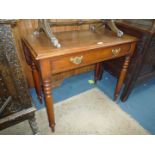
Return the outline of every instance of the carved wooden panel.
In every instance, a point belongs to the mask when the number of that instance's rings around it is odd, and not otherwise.
[[[147,58],[146,63],[150,64],[155,65],[155,35],[153,35],[150,45],[148,49],[148,54]]]
[[[0,107],[3,111],[0,113],[0,117],[2,117],[19,111],[27,108],[32,107],[31,100],[30,96],[28,95],[28,91],[26,82],[22,72],[22,70],[18,57],[14,41],[14,38],[13,38],[11,25],[7,24],[4,24],[0,23],[0,76],[1,82],[0,101]],[[3,108],[4,104],[8,101],[9,101],[8,106],[4,107]]]

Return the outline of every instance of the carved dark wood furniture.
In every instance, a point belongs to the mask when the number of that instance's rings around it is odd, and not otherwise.
[[[129,68],[125,81],[125,85],[121,98],[122,101],[126,101],[128,97],[132,91],[135,86],[144,82],[152,78],[155,78],[155,20],[123,20],[119,22],[118,21],[117,25],[123,32],[130,35],[135,36],[139,39],[136,50],[132,58],[130,67]],[[125,59],[121,58],[119,59],[110,61],[104,64],[104,68],[117,77],[119,77],[119,74],[121,70],[121,66],[124,60]]]
[[[119,93],[127,70],[130,59],[134,51],[137,39],[134,37],[125,34],[122,38],[117,37],[114,33],[106,29],[102,29],[102,31],[98,31],[94,32],[88,30],[78,31],[63,32],[55,33],[55,36],[60,40],[61,44],[61,48],[57,48],[52,45],[50,41],[45,35],[44,33],[36,34],[32,34],[22,38],[23,46],[27,62],[31,66],[35,83],[36,91],[39,99],[42,100],[41,92],[41,88],[40,84],[42,83],[48,117],[49,121],[49,125],[54,132],[55,123],[52,97],[51,93],[52,89],[51,75],[62,72],[85,66],[92,64],[96,64],[95,75],[94,74],[95,81],[100,79],[101,71],[102,67],[101,62],[106,60],[113,59],[120,57],[125,57],[125,59],[121,72],[120,76],[118,80],[114,95],[114,98],[117,99]]]
[[[0,20],[0,129],[4,129],[10,126],[20,122],[28,119],[29,121],[30,127],[31,127],[34,134],[37,134],[38,132],[37,126],[35,120],[35,115],[34,113],[36,109],[34,108],[30,95],[29,96],[27,85],[18,56],[14,38],[12,30],[12,26],[15,26],[16,22],[17,21]]]

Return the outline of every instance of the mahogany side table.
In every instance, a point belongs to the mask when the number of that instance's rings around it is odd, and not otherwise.
[[[61,48],[57,48],[52,45],[50,41],[43,33],[37,34],[31,34],[23,38],[22,39],[23,46],[26,59],[27,63],[31,66],[36,90],[38,98],[42,103],[41,88],[41,83],[43,86],[43,90],[47,112],[50,127],[54,132],[55,125],[54,110],[53,106],[52,93],[51,95],[52,89],[52,85],[51,78],[52,74],[54,74],[74,69],[84,66],[92,64],[96,64],[94,77],[95,81],[100,80],[102,75],[102,62],[108,60],[114,59],[120,57],[125,57],[125,60],[123,64],[122,68],[116,87],[114,95],[114,100],[116,100],[118,96],[122,86],[128,67],[130,60],[136,46],[137,38],[133,37],[134,36],[125,35],[121,38],[117,37],[114,33],[108,30],[104,29],[99,32],[93,32],[89,30],[78,31],[60,32],[55,34],[59,40],[62,46]]]

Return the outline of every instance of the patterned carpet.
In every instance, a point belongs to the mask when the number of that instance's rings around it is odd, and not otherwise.
[[[69,98],[56,104],[55,105],[56,126],[55,133],[52,133],[48,125],[47,117],[46,113],[45,108],[39,110],[36,114],[37,121],[40,132],[40,134],[76,134],[80,135],[87,134],[92,134],[99,135],[97,134],[108,135],[144,135],[149,134],[144,128],[126,113],[114,102],[107,96],[101,91],[97,88],[93,88],[89,90],[82,93]],[[20,134],[26,135],[27,134],[33,134],[29,126],[28,121],[26,121],[11,127],[0,132],[0,134],[11,134],[15,135]]]

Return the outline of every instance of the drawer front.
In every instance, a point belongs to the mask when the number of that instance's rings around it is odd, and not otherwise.
[[[123,45],[120,45],[106,48],[102,49],[98,49],[86,51],[76,54],[68,55],[60,58],[54,59],[56,60],[51,61],[52,69],[52,73],[58,73],[64,71],[65,71],[76,68],[99,62],[106,60],[108,60],[120,57],[125,55],[129,53],[130,51],[131,44],[127,44]]]

